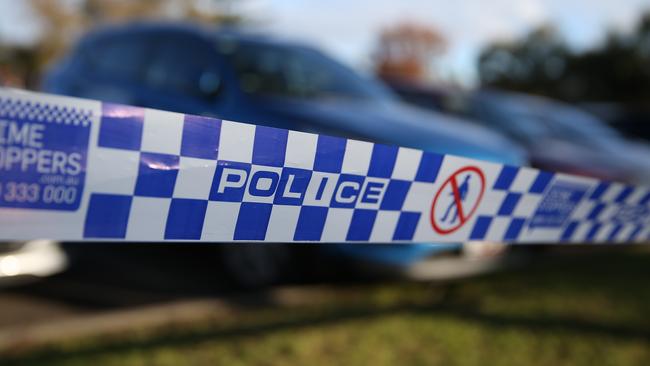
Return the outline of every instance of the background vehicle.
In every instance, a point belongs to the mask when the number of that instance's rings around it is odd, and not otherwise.
[[[85,37],[71,55],[51,71],[44,84],[44,89],[50,92],[187,113],[217,116],[221,118],[290,129],[356,138],[512,164],[525,164],[525,155],[518,146],[499,135],[457,119],[407,106],[399,101],[381,84],[365,78],[312,48],[226,30],[218,31],[183,25],[157,24],[135,24],[102,30]],[[276,277],[286,265],[285,247],[238,249],[238,245],[222,247],[226,265],[235,273],[235,277],[245,283],[268,282],[270,277]],[[329,245],[317,247],[393,268],[407,268],[412,264],[435,253],[460,249],[459,245],[395,245],[376,247],[357,245]],[[259,271],[252,269],[261,265],[266,267]]]
[[[509,136],[518,140],[527,147],[537,166],[544,168],[597,177],[603,179],[622,181],[639,184],[650,184],[650,149],[645,145],[624,139],[619,133],[592,115],[578,108],[545,98],[521,94],[492,91],[478,91],[471,96],[471,113],[477,119],[498,127]]]
[[[479,124],[499,132],[519,142],[527,149],[533,166],[544,169],[639,184],[650,184],[650,148],[645,144],[627,140],[615,130],[596,117],[580,109],[567,104],[545,98],[517,93],[492,90],[481,90],[467,93],[395,83],[391,85],[397,93],[410,103],[433,110],[457,114],[469,118]]]

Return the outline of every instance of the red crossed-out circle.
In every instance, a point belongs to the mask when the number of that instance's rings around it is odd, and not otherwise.
[[[453,232],[459,229],[468,220],[472,217],[479,205],[482,199],[485,189],[485,176],[480,168],[473,166],[468,166],[460,169],[455,172],[448,177],[439,189],[434,198],[431,208],[430,215],[430,219],[432,226],[437,233],[445,235]],[[439,226],[436,222],[435,214],[435,210],[438,199],[448,185],[451,185],[452,191],[453,192],[455,205],[458,213],[459,223],[452,227],[444,229]],[[480,178],[480,193],[476,201],[467,214],[464,212],[458,186],[457,177],[461,174],[466,172],[475,172]]]

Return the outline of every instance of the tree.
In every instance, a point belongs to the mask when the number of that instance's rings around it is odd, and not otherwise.
[[[45,29],[40,40],[30,48],[0,44],[0,79],[9,79],[11,74],[12,84],[33,88],[37,86],[39,77],[46,65],[66,52],[84,32],[98,25],[144,19],[190,20],[205,24],[228,24],[241,23],[245,18],[234,9],[232,0],[214,0],[210,1],[188,0],[143,0],[139,1],[123,0],[85,0],[74,2],[63,0],[30,0],[29,4],[44,24]],[[16,83],[15,78],[21,81]]]
[[[492,44],[483,51],[479,59],[478,69],[482,85],[550,96],[571,101],[598,101],[644,103],[650,100],[650,13],[646,13],[640,20],[635,30],[631,34],[610,33],[605,41],[600,47],[580,53],[571,52],[558,34],[548,27],[538,29],[522,39],[513,42]]]
[[[510,43],[496,43],[484,50],[479,57],[479,73],[482,84],[508,89],[513,89],[542,94],[558,80],[563,77],[566,71],[566,60],[569,52],[567,47],[553,27],[545,26],[536,30],[521,40]]]
[[[435,60],[435,58],[444,52],[446,44],[444,37],[438,31],[433,28],[413,23],[404,22],[383,30],[380,35],[379,42],[375,56],[376,60],[375,67],[377,75],[385,79],[413,82],[422,82],[431,76],[431,65]]]

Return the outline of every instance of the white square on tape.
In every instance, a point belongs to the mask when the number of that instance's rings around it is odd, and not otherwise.
[[[509,226],[513,219],[509,217],[494,217],[489,227],[485,237],[487,240],[494,241],[499,241],[503,240],[505,234]]]
[[[604,202],[611,203],[609,202],[614,202],[615,200],[621,193],[625,188],[625,185],[618,183],[612,183],[610,186],[601,197],[599,201]]]
[[[327,215],[321,238],[321,241],[326,242],[345,242],[354,210],[352,209],[330,208]]]
[[[299,206],[295,206],[273,205],[265,237],[265,241],[276,242],[282,242],[293,241],[293,239],[301,207]]]
[[[517,174],[511,185],[509,191],[514,192],[528,192],[538,175],[537,171],[526,167],[522,167]]]
[[[93,153],[91,159],[87,165],[87,182],[86,187],[91,187],[93,193],[105,193],[130,195],[134,194],[135,184],[138,174],[140,155],[139,151],[134,151],[104,148],[96,148]]]
[[[182,138],[184,118],[183,114],[150,109],[146,109],[145,112],[141,151],[176,155],[180,155],[181,142]]]
[[[432,203],[435,195],[435,185],[431,183],[417,182],[413,182],[411,185],[404,202],[402,209],[404,211],[425,212],[430,213]]]
[[[348,140],[346,146],[345,153],[342,165],[341,173],[361,175],[367,175],[374,145],[372,143],[352,140]]]
[[[415,179],[423,151],[407,148],[403,148],[399,148],[395,164],[391,178],[412,181]]]
[[[521,198],[513,211],[512,216],[517,217],[531,217],[535,214],[534,210],[538,207],[539,203],[542,199],[541,195],[524,194]]]
[[[201,240],[206,241],[233,241],[234,233],[239,214],[241,203],[237,202],[221,202],[209,201],[207,207],[202,231]]]
[[[497,215],[500,208],[503,203],[506,196],[507,196],[508,192],[504,191],[493,190],[491,191],[487,191],[479,204],[479,209],[478,213],[484,215],[488,215],[493,216]]]
[[[167,198],[158,198],[142,197],[134,196],[132,202],[127,229],[126,238],[128,240],[159,241],[164,239],[165,227],[171,200]]]
[[[179,170],[174,190],[173,197],[177,198],[208,199],[216,167],[216,160],[209,160],[184,157],[180,157]]]
[[[287,167],[298,168],[311,170],[313,168],[318,138],[318,135],[293,131],[289,131],[287,142],[285,160],[284,166]]]
[[[393,236],[399,219],[400,213],[399,211],[378,211],[372,231],[370,238],[370,242],[389,242],[393,240]]]
[[[218,158],[220,160],[242,162],[247,163],[251,163],[252,159],[255,131],[255,125],[246,124],[228,121],[222,121],[219,141]]]

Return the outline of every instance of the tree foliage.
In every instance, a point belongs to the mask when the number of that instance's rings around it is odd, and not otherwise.
[[[432,76],[430,68],[432,62],[445,50],[446,42],[442,34],[434,28],[409,22],[404,22],[383,30],[380,35],[379,42],[375,56],[376,68],[376,74],[384,79],[420,82]]]
[[[650,100],[650,12],[642,16],[634,31],[630,34],[610,33],[600,47],[583,52],[573,52],[552,28],[544,27],[532,32],[524,38],[510,43],[498,43],[488,46],[481,54],[478,65],[481,85],[495,87],[551,96],[571,101],[585,101],[641,102]]]
[[[0,84],[33,88],[37,87],[40,76],[49,63],[65,54],[82,34],[92,28],[100,25],[146,19],[182,20],[205,24],[235,24],[244,22],[244,17],[233,10],[233,0],[213,0],[209,1],[191,0],[85,0],[74,2],[63,0],[29,0],[28,3],[37,15],[45,30],[36,44],[30,47],[0,44]]]

